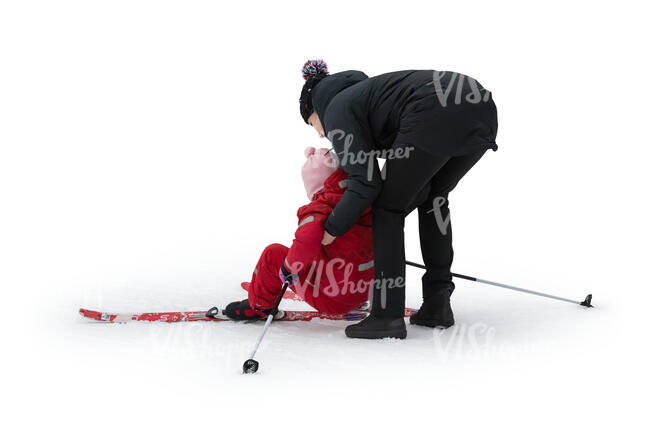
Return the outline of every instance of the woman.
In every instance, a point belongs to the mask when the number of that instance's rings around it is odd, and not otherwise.
[[[374,268],[372,310],[369,317],[346,328],[346,336],[354,338],[405,338],[407,333],[404,321],[405,291],[404,219],[413,209],[418,208],[420,243],[426,271],[422,278],[423,304],[409,320],[414,325],[450,327],[455,323],[449,300],[454,288],[450,271],[453,257],[452,238],[447,195],[488,149],[496,150],[497,112],[490,93],[475,80],[462,74],[429,70],[412,70],[389,73],[370,78],[360,71],[346,71],[330,75],[323,60],[311,60],[304,65],[302,73],[305,80],[300,99],[301,117],[316,129],[320,137],[328,137],[337,153],[342,167],[348,174],[348,187],[324,224],[323,245],[328,246],[338,237],[346,233],[368,207],[372,206]],[[386,158],[384,171],[378,172],[377,157]]]

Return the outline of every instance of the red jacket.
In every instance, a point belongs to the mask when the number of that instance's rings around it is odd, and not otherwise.
[[[340,313],[354,310],[367,300],[374,277],[372,245],[372,215],[370,209],[366,210],[354,225],[343,235],[338,237],[329,245],[325,246],[321,244],[324,232],[323,224],[342,196],[347,184],[347,173],[340,167],[327,178],[323,190],[316,193],[309,204],[301,207],[297,213],[299,221],[293,242],[284,263],[285,267],[294,274],[298,272],[298,282],[294,288],[308,303],[322,311]]]

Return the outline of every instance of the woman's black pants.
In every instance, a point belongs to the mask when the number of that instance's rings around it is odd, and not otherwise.
[[[416,208],[418,209],[420,245],[426,271],[422,278],[422,291],[424,300],[436,294],[451,294],[454,289],[451,273],[453,250],[448,195],[462,178],[484,154],[485,150],[471,154],[453,157],[438,157],[416,148],[411,148],[408,157],[388,159],[384,165],[385,173],[382,190],[372,206],[373,220],[373,242],[375,281],[373,285],[372,314],[379,317],[403,317],[405,305],[405,270],[404,225],[405,217]]]

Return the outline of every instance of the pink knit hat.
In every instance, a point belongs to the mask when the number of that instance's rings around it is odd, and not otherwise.
[[[338,159],[335,154],[331,152],[326,148],[315,149],[314,147],[307,147],[304,152],[307,159],[301,170],[303,181],[308,198],[311,200],[315,193],[322,189],[326,180],[338,167]]]

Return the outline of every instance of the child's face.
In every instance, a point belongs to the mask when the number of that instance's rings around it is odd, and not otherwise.
[[[308,119],[308,123],[316,130],[320,138],[324,138],[325,137],[325,133],[323,127],[319,118],[316,112],[313,112]]]

